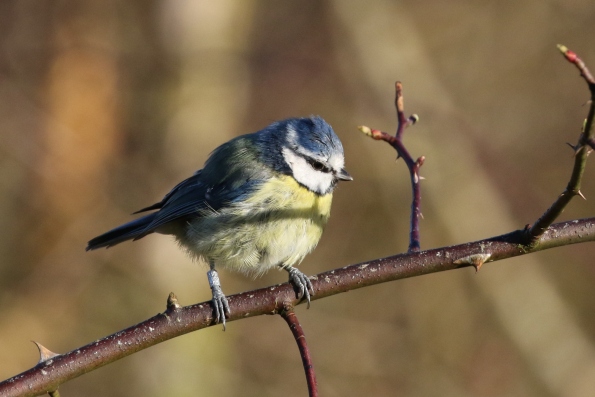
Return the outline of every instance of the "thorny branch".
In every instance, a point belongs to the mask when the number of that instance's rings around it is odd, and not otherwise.
[[[483,240],[454,246],[402,254],[336,269],[311,277],[315,294],[312,301],[345,292],[390,281],[492,262],[552,248],[591,241],[595,241],[595,217],[555,224],[549,227],[536,243],[530,246],[524,245],[524,230],[519,230],[503,235]],[[170,296],[167,310],[138,324],[64,354],[42,361],[33,368],[0,383],[0,395],[4,397],[35,396],[57,389],[60,384],[141,350],[170,339],[196,330],[216,325],[212,316],[212,308],[209,302],[182,307]],[[284,310],[284,301],[296,305],[300,304],[292,285],[285,283],[261,289],[228,296],[231,312],[228,322],[265,314],[277,314]]]
[[[528,226],[526,231],[529,242],[535,242],[563,211],[573,197],[578,195],[584,199],[585,198],[580,190],[582,177],[584,173],[587,157],[595,146],[594,141],[593,123],[595,116],[595,80],[585,64],[576,54],[563,45],[558,45],[559,49],[568,61],[574,64],[579,70],[588,85],[591,95],[589,112],[576,145],[570,145],[574,151],[575,160],[571,176],[566,188],[552,205],[532,226]]]

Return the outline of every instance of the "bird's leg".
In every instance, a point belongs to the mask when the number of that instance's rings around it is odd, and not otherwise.
[[[281,265],[279,266],[289,273],[289,282],[293,285],[298,289],[298,298],[301,300],[306,299],[307,303],[307,308],[310,308],[310,300],[314,293],[313,287],[311,282],[307,275],[306,275],[294,267],[285,265]]]
[[[221,322],[225,331],[226,324],[226,314],[230,314],[230,310],[228,302],[226,297],[222,291],[218,273],[215,269],[215,265],[212,261],[210,264],[210,269],[207,273],[209,284],[212,291],[212,300],[215,322],[217,323]]]

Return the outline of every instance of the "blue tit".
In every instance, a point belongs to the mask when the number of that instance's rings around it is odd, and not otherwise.
[[[333,191],[338,181],[351,181],[351,177],[344,168],[344,152],[342,144],[330,125],[320,117],[312,116],[307,118],[292,118],[276,122],[257,132],[237,137],[223,144],[214,150],[201,170],[177,185],[159,202],[136,212],[154,211],[90,240],[86,249],[91,250],[113,246],[127,240],[137,240],[153,232],[173,235],[179,243],[191,256],[208,262],[211,268],[207,273],[211,290],[215,321],[225,323],[225,316],[230,313],[228,302],[222,291],[216,267],[223,267],[256,276],[276,266],[289,272],[289,280],[297,289],[299,298],[309,301],[314,288],[307,276],[295,268],[316,246],[329,218]]]

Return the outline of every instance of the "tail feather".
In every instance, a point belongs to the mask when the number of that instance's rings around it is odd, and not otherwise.
[[[146,228],[152,221],[156,214],[155,212],[122,225],[90,240],[86,248],[86,251],[92,250],[104,247],[108,248],[125,241],[142,237],[146,234]]]

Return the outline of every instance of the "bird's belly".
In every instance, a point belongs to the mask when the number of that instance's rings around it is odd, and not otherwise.
[[[190,223],[185,238],[180,241],[192,253],[214,263],[217,267],[222,266],[238,271],[255,275],[259,275],[275,265],[290,266],[297,264],[316,247],[329,216],[332,195],[319,196],[300,186],[289,186],[285,183],[279,186],[268,186],[241,204],[200,217]],[[275,194],[270,194],[271,190],[276,188]]]

